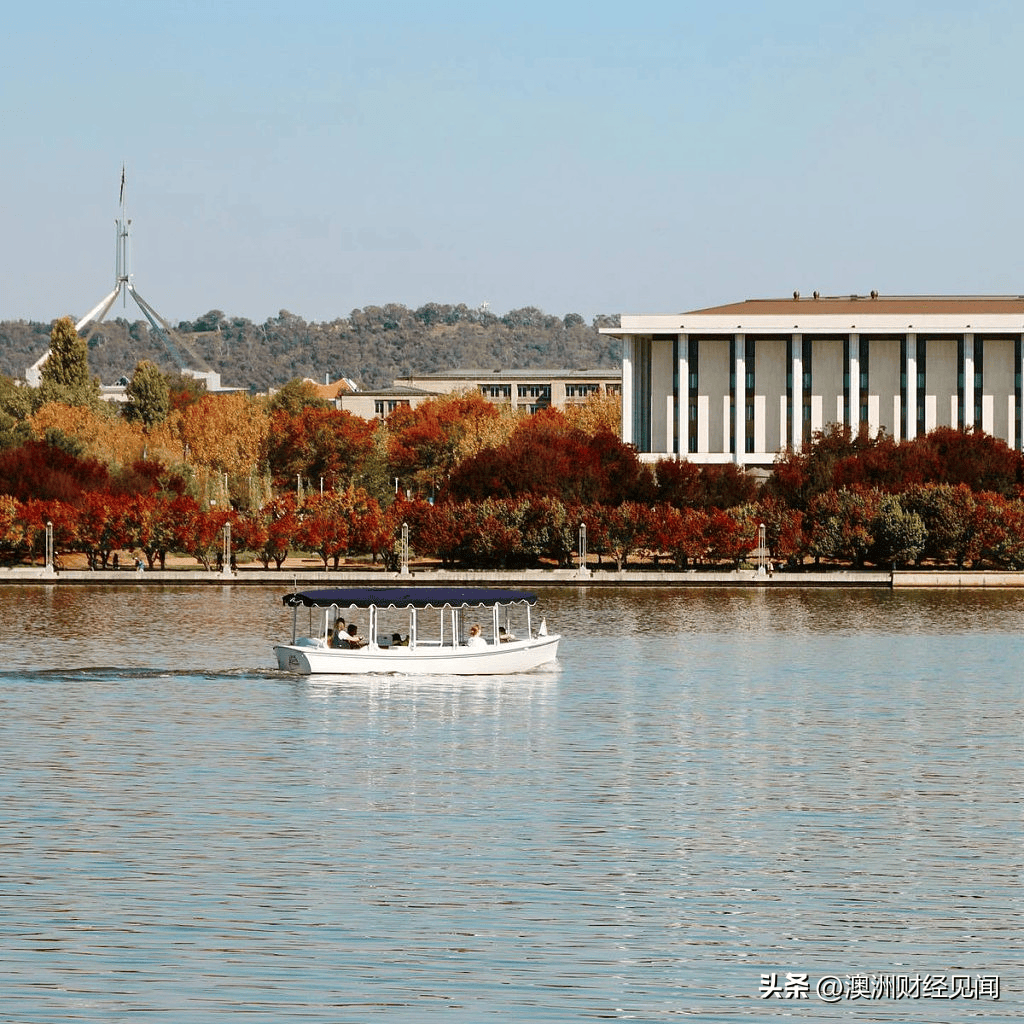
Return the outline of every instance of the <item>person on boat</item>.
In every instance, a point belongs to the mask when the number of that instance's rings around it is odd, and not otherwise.
[[[510,642],[515,640],[515,635],[508,631],[505,626],[499,626],[499,642],[503,643]]]
[[[346,623],[344,618],[338,617],[335,621],[333,629],[329,630],[328,641],[328,646],[332,648],[345,649],[349,649],[349,645],[346,628]]]
[[[391,647],[405,646],[409,646],[409,639],[408,635],[403,638],[399,632],[393,632],[391,638]]]
[[[348,648],[353,649],[358,649],[366,646],[367,641],[359,635],[356,623],[348,624],[347,631]]]
[[[470,628],[469,633],[469,637],[467,641],[467,646],[474,647],[481,647],[486,646],[486,641],[482,635],[481,628],[479,624],[474,623]]]

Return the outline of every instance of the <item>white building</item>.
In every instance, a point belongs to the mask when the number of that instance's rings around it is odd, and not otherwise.
[[[1022,450],[1022,341],[1024,337],[1024,296],[883,296],[871,295],[752,300],[680,314],[622,315],[620,327],[601,330],[623,339],[622,402],[623,439],[634,444],[645,459],[677,457],[700,463],[733,462],[743,465],[770,465],[787,445],[798,449],[813,433],[834,424],[889,433],[897,440],[911,439],[940,426],[980,429]]]

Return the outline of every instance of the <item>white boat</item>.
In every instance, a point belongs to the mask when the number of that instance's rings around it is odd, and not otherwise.
[[[331,589],[296,592],[285,595],[282,602],[293,610],[292,641],[273,647],[280,669],[300,674],[368,674],[377,673],[475,675],[523,673],[555,661],[560,635],[548,632],[545,619],[536,624],[531,613],[537,601],[533,593],[495,589],[418,587],[387,589]],[[349,646],[339,623],[354,616],[360,619],[365,611],[365,636],[357,646]],[[310,609],[307,636],[299,633],[299,609]]]

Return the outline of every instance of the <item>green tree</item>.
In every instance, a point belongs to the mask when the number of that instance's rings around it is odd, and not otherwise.
[[[128,400],[124,408],[124,417],[131,421],[141,422],[147,427],[162,423],[166,418],[170,410],[170,387],[166,375],[152,362],[143,360],[136,365],[134,374],[126,390]]]
[[[873,543],[869,553],[870,559],[878,565],[892,564],[901,566],[918,561],[926,545],[927,533],[923,518],[916,512],[908,511],[904,509],[899,495],[888,494],[880,498],[877,512],[871,525]]]
[[[11,378],[0,375],[0,449],[18,446],[31,438],[32,432],[26,421],[32,412],[32,396],[31,389],[17,386]]]
[[[292,417],[300,415],[305,409],[310,408],[325,410],[330,408],[331,404],[319,395],[315,386],[312,381],[295,378],[285,384],[275,392],[268,402],[268,411],[272,414],[282,410]]]
[[[43,366],[38,397],[40,403],[59,402],[69,405],[97,406],[99,400],[99,382],[89,376],[87,345],[78,334],[70,317],[66,316],[55,322],[51,335],[50,355]]]

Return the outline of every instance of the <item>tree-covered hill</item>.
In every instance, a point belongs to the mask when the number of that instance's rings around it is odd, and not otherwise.
[[[364,389],[386,386],[399,377],[462,368],[601,368],[620,364],[619,341],[597,333],[600,326],[618,326],[618,316],[599,316],[589,325],[576,313],[558,317],[529,306],[498,316],[485,309],[471,309],[464,305],[427,304],[413,311],[400,303],[354,309],[349,316],[322,323],[311,323],[285,310],[261,324],[213,310],[195,320],[178,323],[173,343],[187,367],[219,371],[224,385],[265,390],[300,376],[320,381],[348,376]],[[105,384],[132,373],[139,360],[149,359],[167,371],[180,369],[172,353],[145,321],[116,318],[103,323],[89,340],[89,370]],[[48,348],[52,322],[0,321],[0,372],[18,379]]]

